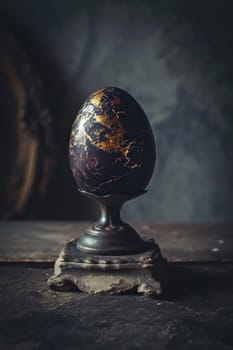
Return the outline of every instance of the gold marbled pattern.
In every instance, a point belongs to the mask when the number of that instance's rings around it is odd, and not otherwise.
[[[90,182],[87,187],[94,192],[96,188],[103,189],[107,184],[111,185],[131,176],[133,170],[140,169],[145,163],[143,158],[145,151],[145,144],[148,150],[148,136],[151,146],[152,155],[154,155],[154,147],[153,136],[149,125],[145,115],[137,103],[132,97],[122,90],[115,88],[106,88],[97,91],[88,98],[81,109],[73,125],[70,142],[70,156],[72,172],[79,183]],[[142,177],[142,172],[133,175]]]

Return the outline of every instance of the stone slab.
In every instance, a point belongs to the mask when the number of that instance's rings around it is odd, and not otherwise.
[[[74,239],[67,244],[60,254],[55,263],[54,274],[48,281],[48,285],[53,289],[59,291],[75,290],[85,292],[89,294],[119,294],[131,291],[141,294],[160,295],[166,284],[167,278],[167,265],[166,261],[161,255],[159,247],[155,243],[151,244],[153,248],[140,254],[135,254],[120,256],[100,256],[88,255],[81,252],[76,248],[78,240]]]

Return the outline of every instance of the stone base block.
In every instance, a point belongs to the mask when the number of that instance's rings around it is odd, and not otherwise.
[[[161,255],[159,247],[151,241],[151,249],[140,254],[135,254],[120,256],[96,256],[84,253],[77,249],[77,239],[69,242],[61,252],[55,263],[54,275],[48,281],[49,287],[57,291],[81,291],[90,294],[120,294],[126,292],[133,292],[150,295],[158,295],[162,293],[163,288],[167,281],[167,265],[166,261]]]

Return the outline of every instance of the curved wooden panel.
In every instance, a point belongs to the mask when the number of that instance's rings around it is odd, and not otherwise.
[[[42,84],[27,56],[17,41],[9,32],[5,24],[0,19],[0,103],[2,107],[0,115],[0,196],[0,217],[6,218],[17,217],[30,217],[38,205],[38,201],[45,192],[53,166],[54,150],[54,144],[51,129],[51,120],[47,106],[44,100]]]

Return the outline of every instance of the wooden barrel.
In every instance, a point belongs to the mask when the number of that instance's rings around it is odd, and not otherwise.
[[[0,104],[1,108],[0,113],[0,217],[6,219],[15,217],[20,218],[32,217],[36,211],[42,196],[46,193],[46,189],[51,175],[54,163],[54,142],[52,133],[51,120],[50,114],[44,98],[44,94],[42,84],[40,79],[28,57],[22,47],[9,30],[3,20],[0,20]]]

